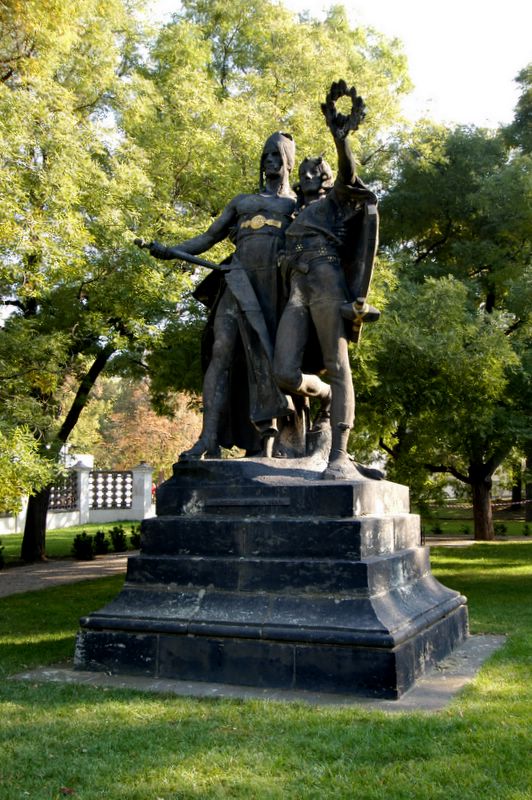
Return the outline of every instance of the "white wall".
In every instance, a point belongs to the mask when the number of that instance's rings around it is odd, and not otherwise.
[[[47,515],[47,529],[57,529],[92,523],[96,524],[119,521],[135,521],[155,516],[155,506],[152,502],[152,468],[143,462],[131,470],[133,474],[133,496],[131,508],[89,508],[89,475],[92,469],[80,460],[74,467],[78,475],[78,495],[80,499],[78,509],[74,510],[59,510],[49,511]],[[24,501],[22,512],[16,516],[0,516],[0,536],[18,533],[22,533],[24,529],[27,501]]]

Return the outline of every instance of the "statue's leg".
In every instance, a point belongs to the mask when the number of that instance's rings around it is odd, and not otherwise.
[[[319,399],[326,410],[330,402],[331,392],[330,386],[315,375],[304,374],[301,368],[304,352],[308,337],[310,317],[309,307],[302,305],[289,305],[283,311],[277,332],[274,359],[274,372],[277,383],[281,389],[292,393]]]
[[[205,457],[219,457],[218,430],[221,414],[227,402],[229,387],[229,369],[232,361],[238,330],[238,321],[236,311],[230,294],[226,291],[220,302],[215,318],[213,327],[214,341],[210,363],[205,374],[203,386],[203,425],[200,437],[194,446],[180,455],[180,460],[192,460],[201,459]]]
[[[312,318],[316,328],[332,392],[330,412],[332,439],[328,467],[324,475],[326,479],[336,478],[345,479],[359,476],[347,453],[349,434],[354,422],[355,396],[349,359],[348,344],[338,302],[334,298],[328,302],[326,300],[312,305]]]

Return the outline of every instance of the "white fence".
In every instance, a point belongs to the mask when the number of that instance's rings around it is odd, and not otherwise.
[[[123,520],[140,520],[155,515],[155,508],[152,501],[152,468],[143,462],[129,471],[96,471],[80,462],[72,467],[65,479],[51,490],[47,519],[47,529],[63,528],[90,523],[102,523]],[[0,535],[23,532],[25,523],[26,503],[18,516],[0,516]]]

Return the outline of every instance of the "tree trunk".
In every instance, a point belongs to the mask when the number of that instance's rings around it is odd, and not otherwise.
[[[526,493],[525,514],[525,522],[532,522],[532,483],[526,483]]]
[[[50,491],[50,485],[29,498],[27,513],[21,551],[21,558],[28,563],[45,560],[46,520]],[[107,344],[97,355],[88,371],[80,382],[74,399],[54,442],[57,447],[56,452],[59,452],[59,446],[67,442],[69,436],[79,419],[80,414],[86,405],[92,388],[114,350],[112,344]]]
[[[525,522],[532,522],[532,481],[528,478],[526,482],[525,489],[525,497],[526,501],[525,506]],[[526,470],[529,475],[532,471],[532,452],[527,452],[526,465]]]
[[[491,477],[473,481],[471,483],[473,505],[474,535],[475,540],[489,541],[494,539],[494,531],[492,514],[491,495]]]
[[[30,497],[28,503],[24,532],[21,550],[21,559],[28,563],[45,560],[46,520],[50,491],[50,487],[46,487]]]
[[[511,491],[512,495],[511,511],[518,511],[521,509],[522,501],[522,482],[515,482],[512,487]]]

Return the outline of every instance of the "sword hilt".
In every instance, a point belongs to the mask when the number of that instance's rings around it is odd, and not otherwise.
[[[348,303],[344,303],[341,308],[342,317],[351,323],[352,327],[351,340],[355,343],[359,341],[362,327],[364,322],[373,322],[379,319],[380,315],[380,311],[372,306],[368,304],[365,297],[358,297],[355,301]]]

